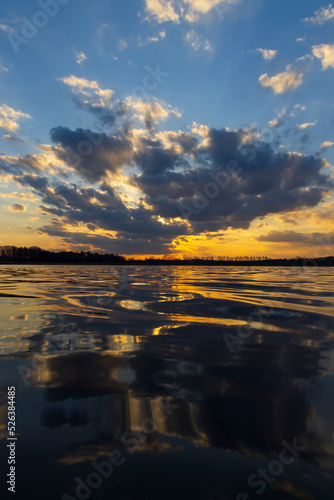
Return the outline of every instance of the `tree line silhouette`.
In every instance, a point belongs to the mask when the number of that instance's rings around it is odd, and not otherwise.
[[[55,252],[44,250],[36,246],[28,248],[29,247],[2,246],[0,249],[0,262],[33,263],[57,263],[90,264],[125,264],[125,258],[118,255],[110,254],[103,254],[87,252],[81,252],[65,251]]]
[[[334,266],[334,256],[315,258],[299,257],[287,259],[273,259],[263,256],[257,257],[251,256],[229,257],[225,256],[213,257],[199,257],[184,259],[175,259],[171,256],[163,258],[150,257],[145,259],[140,259],[128,258],[115,254],[101,254],[99,253],[66,251],[54,252],[42,249],[36,246],[30,247],[2,246],[0,249],[0,263],[9,263],[78,264],[142,265],[179,265],[234,266],[301,266],[305,267],[326,266]]]

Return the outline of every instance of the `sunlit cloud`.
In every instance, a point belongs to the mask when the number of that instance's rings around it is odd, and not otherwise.
[[[179,24],[181,15],[177,13],[174,7],[176,3],[172,0],[145,0],[147,16],[146,20],[153,20],[160,23],[171,21]]]
[[[286,71],[278,74],[272,77],[270,77],[266,74],[261,75],[259,79],[260,84],[265,88],[271,88],[275,94],[280,94],[285,93],[291,90],[295,89],[301,85],[303,81],[303,72],[295,70],[293,66],[289,65],[286,69]]]
[[[121,51],[126,49],[131,46],[144,47],[153,43],[158,43],[166,38],[166,31],[160,31],[155,35],[150,36],[146,36],[138,35],[137,37],[131,36],[128,38],[121,38],[118,43],[118,47]]]
[[[197,51],[211,52],[214,50],[210,42],[202,36],[201,35],[197,35],[194,30],[191,31],[186,33],[186,37],[185,38],[187,42],[194,51],[199,52]]]
[[[303,130],[313,126],[317,126],[316,125],[317,122],[311,122],[309,123],[305,123],[297,125],[299,129]]]
[[[334,9],[331,3],[327,7],[323,7],[314,13],[314,16],[307,18],[303,19],[303,22],[315,24],[320,25],[322,25],[331,20],[333,21],[334,19]]]
[[[178,24],[182,21],[191,23],[199,21],[201,17],[211,12],[216,9],[226,6],[226,10],[231,10],[236,5],[240,3],[240,0],[183,0],[179,1],[173,0],[145,0],[145,10],[147,15],[146,20],[154,21],[158,23],[171,22]]]
[[[152,97],[145,100],[139,98],[129,97],[125,99],[126,104],[132,109],[134,113],[134,117],[138,119],[149,128],[151,128],[158,123],[166,119],[171,115],[173,115],[179,118],[181,117],[180,111],[167,104],[162,101]]]
[[[328,148],[334,145],[334,142],[328,141],[326,141],[322,143],[320,147],[323,149]]]
[[[59,78],[57,79],[70,87],[74,95],[79,96],[82,100],[82,104],[95,107],[98,109],[105,108],[111,108],[113,105],[111,100],[115,92],[111,89],[104,89],[100,87],[97,81],[93,80],[93,81],[71,75],[63,78]]]
[[[27,200],[31,201],[38,200],[38,198],[32,193],[23,193],[14,192],[10,193],[0,193],[0,197],[3,198],[14,198],[23,200]]]
[[[283,118],[286,116],[287,112],[287,107],[285,107],[279,112],[278,112],[277,116],[273,119],[268,122],[269,127],[274,128],[276,128],[282,125],[283,121]]]
[[[17,111],[10,107],[4,104],[4,105],[0,106],[0,127],[6,130],[11,132],[15,132],[19,127],[19,120],[31,118],[31,116],[21,111]]]
[[[81,52],[75,52],[76,60],[76,61],[80,66],[86,59],[87,61],[87,57],[84,52],[80,51]]]
[[[323,70],[327,69],[331,67],[334,68],[334,44],[331,45],[327,44],[320,44],[322,45],[314,46],[312,48],[312,52],[315,57],[321,60]]]
[[[165,39],[166,35],[166,33],[165,31],[161,31],[155,36],[150,36],[144,37],[138,36],[136,40],[136,43],[138,47],[143,47],[152,43],[157,43]]]
[[[278,52],[277,50],[273,50],[267,49],[257,48],[256,51],[260,52],[265,60],[271,60],[276,56]]]
[[[293,64],[287,65],[285,71],[277,74],[277,75],[270,77],[267,73],[260,76],[259,81],[262,87],[267,88],[271,88],[275,94],[282,94],[297,88],[302,84],[305,74],[308,70],[313,59],[311,55],[308,54],[302,57],[301,57]]]

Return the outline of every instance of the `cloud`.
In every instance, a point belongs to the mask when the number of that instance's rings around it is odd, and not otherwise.
[[[85,52],[79,51],[81,52],[75,52],[76,60],[76,61],[80,66],[86,59],[87,61],[87,56],[83,53]]]
[[[13,33],[16,31],[13,28],[5,24],[1,23],[0,24],[0,31],[3,31],[5,33]]]
[[[288,124],[290,118],[296,116],[297,112],[306,110],[306,105],[296,104],[293,107],[289,106],[290,107],[286,106],[280,110],[278,109],[273,110],[276,112],[276,117],[272,120],[268,122],[268,125],[272,128],[276,128],[280,127],[284,124]],[[307,128],[302,126],[301,126],[301,128]]]
[[[102,110],[115,115],[112,129],[97,132],[88,128],[71,129],[60,125],[50,130],[52,145],[39,145],[40,154],[17,157],[0,155],[0,170],[21,188],[30,187],[34,196],[39,199],[41,213],[49,220],[39,229],[42,234],[58,237],[72,247],[90,246],[121,253],[146,253],[149,244],[150,252],[164,254],[173,251],[173,240],[186,235],[194,236],[231,229],[247,229],[256,218],[272,214],[282,214],[317,206],[334,186],[330,174],[323,167],[328,164],[318,156],[278,151],[275,146],[264,141],[255,127],[234,130],[212,128],[194,122],[187,130],[161,130],[161,122],[171,116],[182,116],[177,109],[157,98],[138,98],[131,96],[119,101],[110,89],[102,89],[98,82],[71,76],[60,79],[70,87],[78,106],[90,111],[100,118],[99,125],[103,124]],[[101,93],[111,95],[110,101],[100,104]],[[284,114],[288,115],[290,108],[294,112],[302,107],[284,108]],[[233,165],[225,185],[226,167]]]
[[[322,25],[327,22],[331,20],[334,20],[334,9],[330,3],[327,7],[323,7],[317,11],[315,12],[313,17],[303,19],[302,22],[308,22],[314,24]]]
[[[57,159],[57,155],[60,155],[60,151],[56,151],[56,149],[49,146],[46,149],[46,153],[36,154],[29,154],[22,156],[10,156],[0,153],[0,172],[7,174],[20,175],[24,172],[40,173],[42,171],[46,171],[51,174],[57,172],[56,168],[59,163]]]
[[[148,36],[145,38],[140,37],[142,36],[138,36],[136,40],[136,43],[138,47],[142,47],[152,43],[156,43],[166,38],[166,33],[165,31],[161,31],[155,36]]]
[[[193,154],[197,164],[196,168],[184,167],[182,171],[173,171],[180,160],[171,152],[163,157],[161,147],[157,144],[154,149],[154,156],[144,158],[140,167],[143,173],[133,177],[133,182],[146,195],[145,202],[164,218],[173,218],[180,217],[181,213],[190,213],[189,222],[194,233],[209,231],[225,230],[230,227],[247,229],[251,221],[268,213],[277,213],[296,210],[303,207],[317,205],[322,198],[325,188],[330,189],[331,183],[319,172],[324,165],[323,161],[315,157],[283,152],[275,153],[269,145],[256,141],[252,142],[253,161],[248,161],[242,151],[249,152],[249,146],[243,150],[243,136],[248,132],[244,130],[234,131],[210,129],[207,146],[197,149],[194,145]],[[232,176],[226,188],[215,188],[216,194],[207,203],[200,200],[200,194],[209,184],[212,190],[213,179],[225,178],[224,167],[230,161],[239,166],[239,173]],[[194,201],[197,197],[196,207],[203,205],[200,210],[194,210]]]
[[[4,208],[6,208],[11,211],[16,212],[25,212],[26,210],[26,206],[19,204],[14,204],[11,206],[7,205],[3,205]]]
[[[130,36],[128,39],[124,38],[120,39],[118,45],[119,50],[123,50],[127,48],[131,45],[133,44],[137,46],[138,47],[143,47],[148,45],[152,43],[156,43],[166,38],[166,31],[160,31],[154,36],[149,36],[143,37],[140,35],[136,36],[138,37]]]
[[[180,21],[180,14],[177,13],[174,7],[175,3],[173,0],[145,0],[145,9],[147,13],[147,20],[153,20],[159,23],[159,24],[170,21],[177,23],[181,22]]]
[[[7,72],[9,71],[8,68],[1,64],[0,65],[0,72]]]
[[[23,111],[17,111],[10,107],[4,104],[4,105],[0,106],[0,127],[6,130],[11,132],[15,132],[19,127],[18,120],[23,119],[31,118],[31,116],[22,112]]]
[[[211,52],[214,50],[212,46],[208,40],[201,36],[196,34],[194,30],[191,31],[186,33],[186,37],[185,38],[187,42],[196,52],[201,50],[205,52]]]
[[[297,125],[299,129],[303,130],[313,126],[317,126],[316,125],[317,122],[313,122],[311,123],[305,123]]]
[[[270,78],[267,73],[260,76],[259,81],[263,88],[271,88],[275,94],[281,94],[297,88],[302,84],[305,72],[307,71],[309,64],[313,58],[309,55],[307,55],[298,59],[295,64],[287,65],[285,71],[278,74]]]
[[[297,38],[296,41],[300,43],[300,42],[304,42],[306,39],[306,37],[299,37],[301,38]]]
[[[333,245],[334,237],[334,233],[327,233],[327,234],[316,232],[308,234],[299,233],[294,231],[278,231],[274,230],[267,233],[266,235],[262,235],[257,238],[258,241],[265,242],[275,243],[292,244],[290,243],[297,244],[304,246],[327,246],[331,247]]]
[[[334,145],[334,142],[328,141],[326,141],[322,143],[320,147],[323,149],[326,148],[330,147]]]
[[[91,81],[71,75],[60,79],[64,83],[70,86],[76,98],[76,104],[81,107],[95,114],[104,125],[113,126],[122,119],[124,128],[129,127],[129,121],[138,120],[148,128],[151,128],[160,122],[172,115],[181,117],[180,111],[167,104],[163,101],[148,95],[143,98],[130,96],[122,100],[116,98],[112,89],[101,89],[96,81]]]
[[[292,110],[291,110],[289,115],[290,117],[294,117],[299,110],[302,111],[306,111],[306,106],[298,103],[299,104],[294,105]]]
[[[202,16],[206,15],[215,9],[220,16],[225,12],[232,10],[234,6],[240,3],[240,0],[156,0],[145,0],[145,10],[147,15],[145,19],[150,21],[154,21],[160,24],[166,22],[173,22],[178,24],[182,21],[190,22],[190,23],[198,21]]]
[[[41,212],[54,218],[47,224],[40,229],[40,233],[61,237],[66,242],[74,245],[87,244],[97,245],[104,250],[111,250],[124,253],[137,253],[150,246],[150,252],[157,253],[169,253],[169,247],[172,240],[181,233],[188,234],[187,226],[183,221],[175,222],[170,220],[168,224],[158,220],[153,211],[141,205],[135,208],[128,208],[113,187],[103,182],[98,189],[87,187],[79,188],[75,185],[67,185],[58,181],[52,188],[42,179],[38,185],[35,178],[25,176],[16,179],[23,185],[29,185],[33,182],[36,190],[41,198]]]
[[[332,186],[327,175],[319,173],[326,162],[316,157],[292,153],[274,152],[270,145],[260,141],[254,132],[246,144],[243,139],[249,136],[249,129],[229,130],[211,128],[193,123],[192,132],[174,131],[157,132],[153,135],[149,131],[136,136],[134,129],[124,136],[124,130],[118,130],[116,135],[104,134],[102,143],[74,169],[79,178],[98,184],[96,188],[79,186],[62,181],[58,176],[52,176],[49,180],[40,174],[22,173],[23,164],[30,166],[31,158],[19,161],[21,172],[13,176],[13,181],[24,187],[29,186],[40,199],[42,213],[50,217],[50,221],[40,229],[41,233],[62,238],[64,242],[74,246],[90,244],[103,250],[130,253],[147,252],[147,243],[151,253],[169,253],[172,249],[172,241],[180,236],[190,234],[194,235],[231,228],[248,228],[253,220],[271,213],[283,213],[317,205]],[[68,147],[74,148],[82,139],[93,135],[92,131],[79,129],[72,131],[63,126],[51,130],[51,137],[57,144],[56,150],[65,162]],[[112,178],[107,174],[113,172],[118,175],[129,165],[134,165],[138,172],[125,180],[137,191],[138,195],[131,203],[126,202],[114,186]],[[196,210],[187,217],[184,213],[213,182],[218,190],[200,210]],[[224,170],[229,161],[238,166],[226,187],[220,188],[219,180],[225,180]],[[253,154],[249,156],[249,147]]]
[[[256,51],[260,52],[265,60],[270,60],[274,58],[277,55],[278,51],[276,50],[265,49],[257,48]]]
[[[79,94],[89,97],[93,94],[97,96],[101,97],[105,99],[110,99],[114,93],[112,89],[101,89],[96,81],[91,81],[84,78],[77,77],[73,75],[67,76],[69,77],[57,78],[65,84],[71,87],[73,92]]]
[[[132,152],[132,146],[129,140],[122,133],[118,136],[109,136],[104,133],[99,134],[90,130],[86,130],[79,128],[73,131],[66,127],[58,126],[50,130],[51,141],[59,146],[53,150],[58,159],[66,164],[83,177],[93,183],[100,181],[110,173],[115,173],[130,161]]]
[[[287,112],[287,107],[284,107],[279,113],[277,110],[277,117],[272,120],[268,122],[269,127],[274,128],[280,127],[283,123],[283,117],[286,116]]]
[[[104,89],[100,87],[97,81],[93,81],[71,75],[62,78],[58,78],[58,80],[69,86],[74,96],[75,103],[80,107],[89,111],[98,116],[105,125],[114,125],[118,115],[123,113],[118,103],[114,98],[114,91],[108,88]]]
[[[10,133],[12,134],[4,134],[2,137],[3,140],[7,142],[18,143],[25,144],[25,140],[21,137],[16,134]]]
[[[151,128],[160,122],[166,119],[170,116],[173,115],[179,118],[182,116],[179,110],[178,110],[158,99],[153,97],[147,97],[146,99],[142,99],[133,97],[129,97],[125,99],[125,104],[129,107],[132,112],[134,117],[140,120],[147,128]]]
[[[128,47],[128,43],[126,39],[124,38],[123,38],[119,40],[118,46],[119,50],[123,50],[127,48]]]
[[[14,192],[10,193],[0,193],[0,197],[3,198],[15,198],[25,200],[33,201],[37,199],[32,193],[23,193]]]
[[[331,45],[327,44],[320,44],[322,45],[314,46],[312,48],[312,52],[315,57],[321,60],[322,65],[322,69],[324,70],[331,67],[334,68],[334,44]]]

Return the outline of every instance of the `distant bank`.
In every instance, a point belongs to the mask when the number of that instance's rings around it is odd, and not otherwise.
[[[54,264],[104,265],[141,265],[195,266],[218,266],[222,267],[227,266],[284,266],[307,267],[330,267],[334,266],[334,256],[315,258],[300,257],[288,259],[273,259],[266,257],[250,257],[246,256],[233,258],[197,258],[185,260],[177,259],[160,259],[152,257],[142,260],[132,259],[128,259],[122,256],[111,254],[103,254],[87,252],[52,252],[35,247],[24,247],[4,246],[0,248],[0,264],[39,264],[43,265]]]

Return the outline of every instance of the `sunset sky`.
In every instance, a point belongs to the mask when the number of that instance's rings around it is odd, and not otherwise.
[[[65,249],[119,253],[124,255],[231,256],[322,256],[334,254],[334,98],[334,5],[315,0],[139,0],[114,1],[102,0],[47,0],[43,1],[3,0],[0,10],[0,245],[37,246],[53,250]]]

